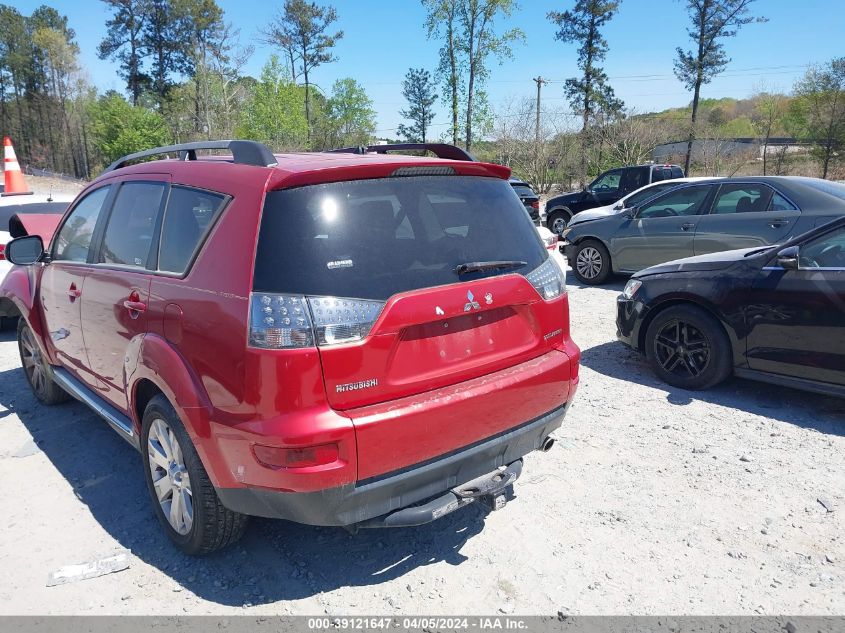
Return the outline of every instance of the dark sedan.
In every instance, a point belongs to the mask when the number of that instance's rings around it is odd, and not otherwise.
[[[618,299],[617,312],[618,339],[645,354],[657,375],[670,385],[690,389],[704,389],[717,384],[732,374],[776,384],[845,397],[845,218],[840,218],[780,246],[724,252],[676,261],[643,270],[632,277]]]
[[[539,196],[533,190],[530,184],[517,178],[511,178],[509,182],[525,207],[535,225],[539,226],[541,223]]]
[[[579,222],[576,216],[564,232],[565,241],[561,249],[578,279],[585,284],[602,284],[612,273],[630,273],[671,260],[732,249],[749,248],[781,243],[845,214],[845,186],[816,178],[782,177],[749,177],[701,181],[681,185],[620,213]]]

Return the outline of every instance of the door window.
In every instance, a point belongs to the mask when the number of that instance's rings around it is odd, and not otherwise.
[[[709,192],[709,186],[697,186],[674,189],[641,207],[637,215],[638,218],[655,218],[696,215],[700,213]]]
[[[607,172],[591,183],[590,188],[593,191],[597,193],[609,193],[617,191],[619,190],[622,173],[620,169],[616,171]]]
[[[162,230],[158,269],[164,271],[181,274],[185,273],[201,243],[223,208],[224,196],[204,191],[184,187],[174,186],[171,190],[165,213]]]
[[[773,191],[764,185],[754,184],[728,184],[720,187],[712,212],[716,214],[749,213],[764,212],[768,209],[769,201]]]
[[[636,167],[638,168],[627,169],[625,176],[625,191],[632,192],[648,184],[649,167]]]
[[[845,270],[845,228],[834,231],[807,243],[799,248],[799,264],[801,269],[840,269]]]
[[[99,262],[103,263],[142,267],[146,266],[153,240],[153,236],[166,184],[158,182],[127,182],[122,184],[115,200],[105,233]]]
[[[64,223],[57,237],[52,259],[58,261],[87,262],[93,234],[102,207],[110,190],[110,186],[105,186],[90,193],[77,204]]]

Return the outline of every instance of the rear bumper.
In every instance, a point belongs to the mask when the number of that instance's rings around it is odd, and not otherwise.
[[[572,399],[565,405],[509,430],[454,452],[402,470],[349,484],[313,492],[284,492],[262,488],[218,488],[217,492],[223,505],[231,510],[250,515],[291,520],[299,523],[328,526],[348,526],[386,515],[423,501],[442,496],[450,490],[504,466],[510,466],[527,454],[539,448],[546,437],[561,425]],[[429,521],[446,513],[432,510]]]

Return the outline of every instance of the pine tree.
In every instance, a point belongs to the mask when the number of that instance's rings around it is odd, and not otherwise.
[[[417,69],[408,69],[408,71],[404,80],[402,94],[408,102],[408,108],[399,112],[400,116],[411,121],[410,125],[401,124],[397,130],[399,136],[409,142],[426,142],[428,129],[435,115],[433,107],[438,97],[429,72],[421,68]]]

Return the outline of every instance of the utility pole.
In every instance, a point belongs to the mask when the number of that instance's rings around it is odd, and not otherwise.
[[[537,85],[536,110],[535,133],[535,144],[538,152],[539,152],[540,142],[540,118],[541,96],[541,89],[542,85],[547,83],[549,83],[540,76],[532,79]]]

